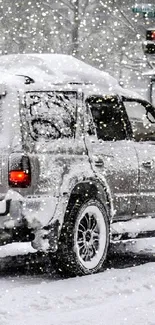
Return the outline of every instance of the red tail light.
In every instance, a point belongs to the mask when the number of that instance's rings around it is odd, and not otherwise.
[[[29,157],[26,156],[21,154],[11,154],[9,161],[9,173],[8,178],[9,186],[14,187],[26,188],[27,187],[31,185],[31,170]]]
[[[30,172],[19,170],[13,170],[9,172],[9,185],[10,185],[14,187],[28,187],[30,185],[31,181],[31,177],[29,173]]]

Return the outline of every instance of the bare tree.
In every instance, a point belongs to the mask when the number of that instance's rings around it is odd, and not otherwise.
[[[132,12],[132,5],[134,5],[135,0],[38,0],[34,1],[20,0],[13,1],[11,0],[0,0],[0,17],[1,49],[1,53],[18,53],[39,52],[71,54],[83,60],[109,72],[121,79],[126,70],[128,75],[132,70],[137,71],[143,69],[147,63],[142,50],[141,44],[145,37],[145,30],[152,21]]]

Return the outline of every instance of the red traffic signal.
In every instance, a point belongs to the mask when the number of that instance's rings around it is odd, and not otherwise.
[[[155,41],[155,30],[153,32],[152,30],[151,38],[153,38],[151,39]]]
[[[152,29],[148,29],[146,32],[146,40],[153,41],[155,41],[155,29],[151,30]]]
[[[146,30],[146,41],[143,42],[143,49],[145,54],[155,55],[155,29],[150,28]]]

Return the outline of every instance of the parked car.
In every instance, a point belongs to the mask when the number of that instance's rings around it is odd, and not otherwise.
[[[15,241],[31,241],[33,247],[39,251],[51,252],[55,258],[56,266],[64,272],[75,275],[90,274],[98,271],[104,267],[110,241],[145,236],[153,236],[155,231],[155,108],[148,102],[136,94],[121,88],[113,78],[89,66],[85,71],[83,63],[71,57],[50,55],[50,62],[56,59],[59,63],[56,71],[47,69],[47,59],[42,61],[42,56],[36,56],[40,63],[31,70],[31,65],[35,65],[35,56],[20,55],[13,57],[8,56],[1,59],[0,108],[0,161],[0,243],[4,244]],[[75,62],[76,69],[72,69],[68,75],[60,67],[64,67],[64,61],[69,63],[70,59]],[[24,62],[22,70],[20,62]],[[4,64],[6,59],[9,64]],[[42,75],[40,69],[44,71]]]

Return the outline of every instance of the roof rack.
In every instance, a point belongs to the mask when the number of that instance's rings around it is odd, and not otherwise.
[[[92,83],[90,82],[81,82],[83,81],[79,82],[73,82],[75,81],[71,82],[68,82],[68,84],[72,84],[75,85],[73,84],[78,85],[92,85]]]

